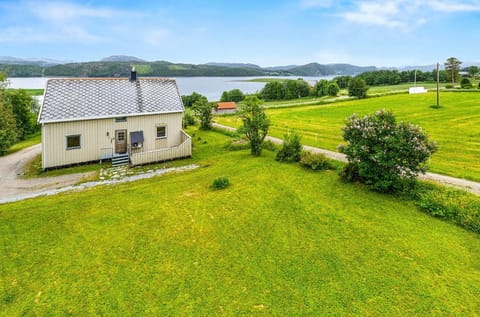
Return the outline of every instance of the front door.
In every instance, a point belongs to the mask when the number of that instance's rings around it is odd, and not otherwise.
[[[127,130],[115,130],[115,153],[118,154],[126,153],[127,151]]]

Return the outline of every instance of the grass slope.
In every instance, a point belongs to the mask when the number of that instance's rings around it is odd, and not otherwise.
[[[288,130],[295,130],[303,136],[303,142],[309,145],[334,150],[343,141],[341,129],[344,125],[344,120],[353,113],[362,115],[369,114],[383,108],[394,112],[398,120],[408,121],[420,125],[439,146],[439,151],[432,157],[430,166],[433,172],[474,180],[480,182],[480,94],[463,92],[441,92],[441,103],[444,107],[440,109],[433,109],[429,106],[436,104],[436,93],[413,95],[403,94],[335,103],[327,105],[298,107],[279,109],[268,109],[267,114],[271,120],[271,128],[269,134],[281,138]],[[237,117],[218,117],[218,122],[234,126],[240,126],[241,122]]]
[[[371,193],[361,186],[341,183],[335,171],[317,173],[305,171],[298,166],[278,163],[269,151],[259,158],[251,157],[247,151],[226,152],[221,146],[227,137],[216,133],[196,132],[194,153],[195,159],[184,160],[185,164],[195,161],[203,166],[199,170],[119,185],[41,198],[0,206],[0,311],[4,316],[25,315],[224,315],[259,314],[288,316],[305,315],[378,315],[382,316],[473,315],[480,311],[480,241],[477,235],[430,217],[416,210],[412,203],[401,201],[392,196]],[[225,190],[213,191],[208,187],[218,176],[227,176],[232,185]]]
[[[25,140],[19,142],[13,145],[8,149],[6,154],[10,154],[21,150],[37,144],[41,143],[41,132],[39,131],[31,135],[27,136]]]

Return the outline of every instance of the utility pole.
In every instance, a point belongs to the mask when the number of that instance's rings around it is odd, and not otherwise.
[[[437,87],[436,92],[437,92],[436,96],[437,104],[436,104],[438,109],[439,106],[440,108],[439,101],[439,64],[437,61],[437,69],[436,67],[437,73],[437,82],[436,89]]]

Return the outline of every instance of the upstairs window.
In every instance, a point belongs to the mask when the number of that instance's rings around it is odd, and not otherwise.
[[[66,137],[66,149],[68,150],[77,149],[81,148],[81,135],[69,135],[67,136]]]
[[[115,117],[115,122],[125,122],[127,121],[127,117],[117,117],[116,119]]]

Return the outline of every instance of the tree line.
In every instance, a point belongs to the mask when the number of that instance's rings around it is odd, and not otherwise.
[[[39,109],[39,105],[26,91],[21,89],[15,90],[8,90],[6,89],[8,81],[4,73],[0,73],[0,155],[4,155],[11,146],[19,141],[23,140],[29,135],[39,130],[39,127],[37,123],[37,117]]]

